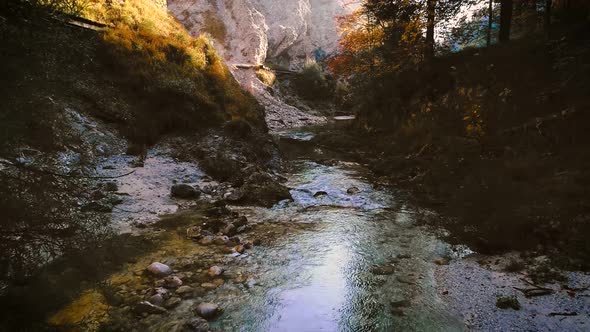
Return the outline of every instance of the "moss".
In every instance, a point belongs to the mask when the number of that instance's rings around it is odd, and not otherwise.
[[[521,306],[518,300],[515,296],[498,296],[496,303],[496,306],[501,309],[507,309],[511,308],[515,310],[520,310]]]
[[[77,299],[51,317],[47,322],[51,325],[60,327],[68,331],[77,331],[81,330],[88,331],[97,331],[102,323],[108,319],[108,311],[109,307],[104,296],[96,290],[90,290],[85,292]]]

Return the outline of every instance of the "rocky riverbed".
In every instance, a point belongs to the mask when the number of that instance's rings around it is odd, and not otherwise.
[[[43,285],[50,281],[55,289],[74,295],[46,317],[51,327],[67,330],[162,331],[340,331],[441,330],[445,331],[511,329],[534,329],[585,330],[589,321],[588,274],[572,272],[545,284],[514,263],[525,259],[549,277],[560,273],[544,265],[543,257],[522,257],[518,254],[497,257],[478,255],[465,246],[446,244],[447,231],[431,227],[423,220],[439,218],[434,212],[409,203],[403,192],[377,183],[366,166],[312,142],[318,129],[281,131],[276,137],[286,162],[283,176],[271,173],[251,172],[250,179],[260,185],[247,190],[249,182],[214,181],[203,172],[197,163],[179,161],[163,146],[148,151],[141,167],[128,176],[108,181],[108,188],[124,195],[119,211],[113,210],[113,216],[131,232],[124,241],[140,250],[130,251],[120,244],[112,243],[109,252],[120,251],[119,259],[89,253],[87,259],[116,261],[99,272],[100,278],[91,281],[80,272],[81,266],[70,266],[45,275]],[[129,161],[117,158],[104,160],[103,172],[128,173]],[[277,182],[286,188],[288,196],[275,186]]]

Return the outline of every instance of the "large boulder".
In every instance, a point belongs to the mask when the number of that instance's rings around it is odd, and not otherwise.
[[[240,189],[234,200],[236,202],[244,204],[252,204],[267,207],[271,207],[278,202],[285,199],[292,199],[289,189],[267,173],[259,172],[255,172],[248,177],[244,184]]]
[[[174,184],[171,188],[171,196],[174,197],[186,199],[194,198],[198,198],[200,196],[201,192],[199,188],[191,186],[192,185],[186,184]]]

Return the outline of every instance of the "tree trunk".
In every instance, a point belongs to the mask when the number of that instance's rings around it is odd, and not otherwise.
[[[428,60],[434,57],[434,47],[435,43],[434,39],[435,29],[435,18],[436,0],[427,0],[427,20],[426,43],[426,48],[425,55]]]
[[[551,13],[552,5],[552,0],[546,0],[545,8],[545,12],[544,19],[545,23],[544,26],[547,33],[549,33],[551,24],[551,17],[552,11]]]
[[[486,42],[488,48],[489,46],[490,48],[491,44],[492,29],[493,23],[493,0],[489,0],[488,17],[488,23],[487,38]]]
[[[512,19],[513,5],[513,0],[501,0],[500,28],[499,37],[499,42],[505,42],[510,40],[510,35]]]

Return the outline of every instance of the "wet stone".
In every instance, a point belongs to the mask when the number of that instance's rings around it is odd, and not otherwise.
[[[199,244],[204,245],[210,245],[214,243],[215,238],[212,236],[204,236],[199,242]]]
[[[323,191],[319,191],[315,193],[314,193],[313,197],[317,197],[315,198],[319,197],[326,196],[329,194],[327,192]]]
[[[351,187],[347,189],[347,194],[352,195],[354,195],[360,193],[360,189],[356,187]]]
[[[170,276],[160,280],[156,281],[155,286],[156,284],[156,287],[176,288],[181,287],[183,283],[181,279],[176,276]]]
[[[415,283],[413,279],[411,277],[407,276],[399,276],[395,279],[399,282],[405,284],[414,285]]]
[[[182,295],[186,295],[191,293],[195,290],[192,287],[188,286],[185,285],[180,287],[176,290],[176,294]]]
[[[222,229],[222,233],[228,236],[232,236],[236,234],[236,227],[232,224],[230,223]]]
[[[186,232],[187,238],[197,240],[201,238],[202,237],[201,232],[201,228],[197,226],[192,226],[194,227],[189,227]]]
[[[209,325],[208,323],[205,319],[198,317],[187,322],[184,327],[184,331],[191,332],[208,332],[209,330]]]
[[[243,216],[242,216],[238,218],[232,223],[237,227],[239,227],[244,226],[248,224],[248,220],[247,217]]]
[[[118,186],[116,182],[110,181],[111,182],[106,182],[104,185],[104,190],[110,192],[116,192],[118,190]]]
[[[218,245],[224,245],[230,242],[229,237],[225,236],[216,236],[213,242]]]
[[[515,296],[499,296],[496,302],[496,306],[501,309],[509,309],[520,310],[521,306],[518,300]]]
[[[172,273],[172,269],[169,266],[159,262],[152,262],[147,268],[148,271],[152,274],[156,276],[166,276]]]
[[[172,197],[183,198],[187,199],[190,198],[196,198],[201,194],[200,190],[190,185],[186,184],[176,184],[171,187],[171,195]]]
[[[162,306],[162,305],[164,302],[164,298],[162,294],[158,293],[149,298],[149,302],[154,305],[157,306]]]
[[[375,266],[371,268],[371,272],[374,274],[379,275],[390,275],[394,273],[394,267],[390,265],[384,265],[380,266]]]
[[[207,289],[209,290],[214,289],[218,287],[216,284],[212,283],[202,283],[201,286],[202,288]]]
[[[243,254],[245,252],[245,248],[244,245],[238,245],[234,247],[234,251],[240,254]]]
[[[217,277],[223,274],[224,272],[224,268],[219,266],[213,266],[208,270],[207,274],[211,277]]]
[[[167,312],[165,308],[155,305],[147,301],[142,301],[136,305],[135,310],[138,313],[157,314],[161,314]]]
[[[206,319],[210,319],[214,318],[219,315],[222,311],[222,310],[217,304],[211,303],[200,303],[200,304],[196,306],[195,311],[198,315]]]
[[[163,303],[164,308],[170,309],[171,308],[175,307],[181,303],[181,299],[177,297],[171,297]]]

